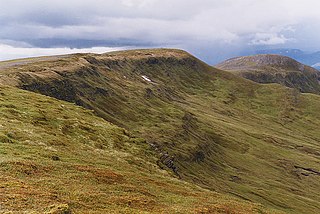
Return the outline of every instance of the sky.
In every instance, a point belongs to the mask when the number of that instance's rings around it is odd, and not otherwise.
[[[0,0],[0,60],[43,55],[52,55],[79,52],[90,52],[101,53],[114,50],[120,50],[134,48],[144,48],[163,47],[184,49],[210,64],[216,63],[224,59],[261,49],[282,48],[296,48],[311,52],[320,50],[320,0],[314,0],[27,0]]]

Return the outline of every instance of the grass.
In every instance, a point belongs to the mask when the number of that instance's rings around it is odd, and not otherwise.
[[[147,194],[143,197],[148,198],[147,207],[154,203],[160,205],[146,210],[152,212],[159,212],[167,210],[171,212],[200,212],[208,208],[209,212],[222,212],[264,212],[255,207],[249,210],[249,201],[262,204],[269,209],[276,209],[291,213],[316,213],[320,211],[319,184],[319,176],[305,169],[310,168],[319,172],[320,114],[317,110],[320,104],[320,96],[311,94],[302,94],[293,89],[283,87],[276,84],[260,85],[209,66],[184,52],[173,50],[161,49],[159,50],[138,50],[99,55],[90,54],[74,55],[55,61],[35,63],[21,66],[20,70],[9,68],[1,73],[19,77],[14,79],[16,85],[24,89],[34,91],[81,105],[89,109],[93,109],[95,114],[129,131],[130,135],[117,141],[122,142],[127,139],[127,143],[113,144],[109,137],[104,137],[102,141],[92,130],[82,130],[71,121],[65,127],[63,136],[75,133],[77,151],[89,151],[85,146],[80,149],[78,144],[100,148],[110,148],[108,154],[114,154],[113,158],[118,160],[128,156],[127,165],[115,164],[111,172],[133,178],[131,185],[138,187],[147,180],[157,200],[151,202],[153,197]],[[138,143],[134,148],[132,142],[143,142],[142,138],[176,156],[176,161],[184,182],[168,177],[168,172],[159,170],[154,164],[158,154],[143,143]],[[202,196],[196,194],[186,198],[182,192],[194,192],[183,188],[191,187],[195,184],[210,190],[220,192],[219,197],[207,197],[206,194],[217,194],[206,190]],[[89,162],[87,152],[82,156],[78,154],[73,155],[77,160],[101,168],[95,154]],[[225,198],[226,194],[246,201],[239,205],[233,205],[227,201],[216,203],[217,198]],[[109,203],[116,209],[116,205],[127,198],[116,199]],[[13,136],[4,131],[4,139],[18,141]],[[175,186],[166,186],[162,193],[158,188],[175,180]],[[71,111],[66,114],[73,119],[75,111]],[[146,75],[152,82],[145,81],[141,75]],[[110,158],[103,163],[114,163],[114,159]],[[143,174],[144,178],[137,179],[137,172]],[[101,142],[108,142],[108,138],[112,146],[106,146]],[[40,139],[47,131],[38,132]],[[36,121],[43,121],[43,117],[39,115]],[[137,140],[130,140],[130,136],[136,136]],[[154,184],[163,178],[161,185]],[[165,192],[176,189],[174,194]],[[58,128],[61,121],[54,122]],[[140,159],[132,158],[132,154]],[[122,187],[118,183],[115,188]],[[56,130],[49,132],[54,135]],[[53,116],[49,121],[55,121]],[[144,165],[145,160],[150,165]]]
[[[268,213],[261,205],[242,201],[232,197],[207,190],[175,178],[166,171],[162,170],[155,164],[156,155],[142,139],[129,136],[128,132],[97,117],[90,111],[66,102],[10,87],[1,87],[0,92],[0,115],[1,119],[0,128],[0,213],[107,213],[226,213]]]

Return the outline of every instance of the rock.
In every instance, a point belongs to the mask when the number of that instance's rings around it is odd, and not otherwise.
[[[60,160],[60,157],[55,155],[54,154],[51,158],[53,159],[51,160],[58,161]]]
[[[71,209],[70,209],[68,204],[61,204],[57,205],[52,205],[49,207],[47,212],[44,213],[46,214],[72,214]]]
[[[146,89],[145,96],[147,99],[153,97],[154,95],[153,91],[151,90],[153,89],[147,88]]]

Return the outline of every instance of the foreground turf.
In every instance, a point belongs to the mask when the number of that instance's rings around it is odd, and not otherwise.
[[[0,213],[129,213],[254,213],[266,213],[265,209],[260,205],[243,201],[207,190],[177,179],[166,171],[161,169],[155,164],[156,156],[143,139],[133,137],[126,131],[94,116],[92,112],[68,103],[14,88],[1,87],[0,92],[0,195]]]

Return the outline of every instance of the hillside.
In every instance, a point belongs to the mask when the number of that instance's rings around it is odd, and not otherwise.
[[[109,123],[93,115],[92,111],[86,110],[69,103],[29,92],[23,91],[16,88],[0,87],[0,120],[0,213],[46,213],[56,214],[79,213],[157,213],[166,212],[173,213],[177,212],[182,213],[265,213],[265,209],[261,205],[241,201],[232,197],[209,191],[177,179],[166,171],[159,168],[156,164],[157,155],[150,148],[143,139],[132,136],[125,130]]]
[[[248,201],[261,203],[267,207],[281,210],[290,213],[317,213],[320,209],[319,197],[320,183],[319,171],[320,137],[318,129],[320,122],[320,97],[312,94],[300,94],[298,91],[275,84],[261,85],[211,67],[185,52],[178,50],[159,49],[155,50],[137,50],[104,54],[77,54],[39,61],[35,60],[18,65],[9,63],[0,70],[2,83],[68,101],[92,110],[97,115],[129,131],[134,136],[145,139],[157,157],[159,149],[175,156],[175,163],[184,182],[200,185],[204,188],[235,196]]]
[[[305,64],[310,66],[315,67],[314,65],[320,62],[320,53],[319,51],[315,52],[305,52],[301,50],[297,49],[268,49],[264,50],[259,50],[254,53],[255,54],[275,54],[280,55],[287,56]]]
[[[285,86],[297,89],[302,92],[313,93],[320,94],[320,72],[312,67],[302,64],[290,58],[285,56],[275,55],[269,55],[265,54],[263,55],[259,55],[240,57],[230,59],[216,65],[217,68],[230,71],[238,75],[243,77],[254,81],[260,83],[278,83]]]

